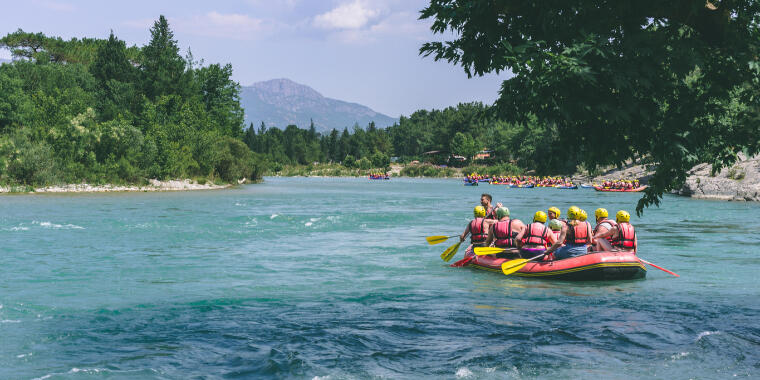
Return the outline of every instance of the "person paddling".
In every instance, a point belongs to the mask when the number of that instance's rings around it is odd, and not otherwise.
[[[595,235],[595,239],[609,238],[612,247],[616,248],[623,251],[628,251],[637,252],[637,239],[634,227],[630,223],[630,214],[624,210],[617,211],[616,218],[617,226],[614,227],[605,232]]]
[[[501,203],[497,203],[495,208],[492,205],[492,196],[486,193],[482,193],[480,200],[481,206],[483,206],[486,211],[485,219],[499,220],[495,214],[495,210],[499,207],[503,207]]]
[[[515,237],[518,247],[523,258],[532,258],[546,250],[550,246],[555,243],[556,239],[551,230],[545,224],[548,216],[542,211],[537,211],[534,215],[533,222],[527,225],[526,228]]]
[[[557,260],[588,254],[588,248],[592,241],[592,232],[590,224],[587,222],[578,220],[581,214],[580,209],[575,206],[571,206],[568,210],[568,217],[569,221],[563,225],[559,238],[545,253],[551,253],[557,251],[555,256]],[[565,245],[560,247],[563,241]]]
[[[596,226],[592,232],[594,236],[595,246],[595,251],[608,251],[613,250],[609,240],[604,238],[596,238],[599,236],[614,228],[618,225],[615,221],[608,219],[608,211],[603,208],[599,208],[595,210]]]
[[[491,225],[486,242],[486,246],[492,246],[506,249],[506,251],[497,255],[497,257],[514,258],[519,258],[519,253],[515,237],[525,229],[525,224],[521,221],[517,219],[510,219],[510,214],[508,208],[504,207],[500,207],[496,209],[497,222]]]
[[[470,235],[470,240],[473,247],[483,247],[487,238],[489,229],[493,221],[485,218],[486,214],[486,209],[482,206],[476,206],[473,211],[474,219],[470,221],[464,231],[460,236],[460,242],[463,242],[468,235]]]

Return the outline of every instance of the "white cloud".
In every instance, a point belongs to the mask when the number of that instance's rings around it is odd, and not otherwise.
[[[362,0],[355,0],[352,2],[343,4],[325,13],[318,15],[314,18],[314,25],[321,28],[330,29],[344,29],[353,30],[362,28],[372,20],[379,16],[381,12],[379,9],[370,7],[369,4]]]
[[[12,56],[9,50],[5,49],[0,49],[0,59],[5,59],[9,60],[13,57]]]

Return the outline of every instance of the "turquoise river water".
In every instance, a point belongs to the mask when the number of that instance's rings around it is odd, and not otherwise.
[[[0,197],[0,379],[177,379],[196,378],[411,379],[652,378],[703,379],[760,378],[759,204],[701,201],[667,195],[662,206],[632,219],[638,230],[641,257],[682,275],[679,279],[651,267],[645,280],[581,283],[527,279],[447,266],[438,255],[455,241],[433,246],[425,244],[426,235],[461,233],[484,190],[509,207],[514,217],[529,220],[534,211],[556,205],[565,211],[572,203],[592,212],[597,207],[632,210],[639,195],[598,193],[591,190],[509,189],[502,186],[463,187],[458,180],[394,179],[390,181],[338,178],[267,178],[264,183],[219,191],[45,195],[8,195]]]

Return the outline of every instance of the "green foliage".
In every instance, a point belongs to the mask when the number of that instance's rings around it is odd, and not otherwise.
[[[343,165],[349,168],[355,167],[356,160],[355,159],[353,155],[349,154],[347,155],[346,155],[343,161],[342,160]]]
[[[243,113],[239,103],[239,85],[231,79],[232,66],[216,64],[197,68],[187,64],[179,55],[179,49],[165,18],[161,16],[152,29],[150,44],[143,48],[129,48],[111,33],[108,40],[87,39],[66,41],[41,34],[26,33],[20,30],[0,39],[0,47],[7,47],[18,60],[0,66],[0,183],[39,186],[61,182],[74,183],[85,181],[93,183],[143,183],[148,178],[212,178],[229,182],[242,178],[257,180],[263,173],[268,158],[255,154],[241,141]]]
[[[742,149],[751,155],[760,151],[757,123],[760,118],[760,60],[760,30],[757,26],[760,2],[747,0],[727,2],[701,2],[686,0],[646,3],[592,0],[556,1],[487,0],[476,2],[468,0],[431,0],[420,17],[431,20],[433,33],[455,36],[451,40],[430,42],[422,45],[421,53],[462,66],[469,76],[509,70],[515,76],[503,82],[497,109],[500,119],[529,127],[533,117],[537,122],[531,130],[547,136],[566,152],[557,159],[567,162],[579,160],[590,170],[599,165],[620,164],[629,159],[645,156],[652,159],[657,169],[636,211],[658,203],[663,193],[681,187],[689,169],[699,162],[710,162],[717,168],[731,165]]]
[[[408,165],[401,170],[400,175],[410,177],[452,177],[457,174],[455,170],[451,168],[445,167],[438,167],[431,165]]]
[[[460,132],[456,132],[450,143],[450,151],[454,154],[463,156],[468,159],[472,159],[481,149],[478,143],[470,136],[464,134]]]

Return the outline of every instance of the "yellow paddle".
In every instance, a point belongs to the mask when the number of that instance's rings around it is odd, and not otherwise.
[[[461,242],[459,242],[445,250],[441,255],[440,258],[446,262],[449,262],[457,252]]]
[[[505,275],[509,275],[520,270],[529,262],[537,260],[543,258],[546,254],[541,254],[530,259],[518,259],[512,260],[502,263],[502,271]]]
[[[497,254],[502,252],[506,250],[506,249],[494,247],[475,247],[474,249],[474,253],[479,256],[484,255]]]
[[[426,237],[427,242],[431,245],[433,245],[441,243],[452,237],[459,236],[457,235],[454,235],[450,236],[430,236]]]

